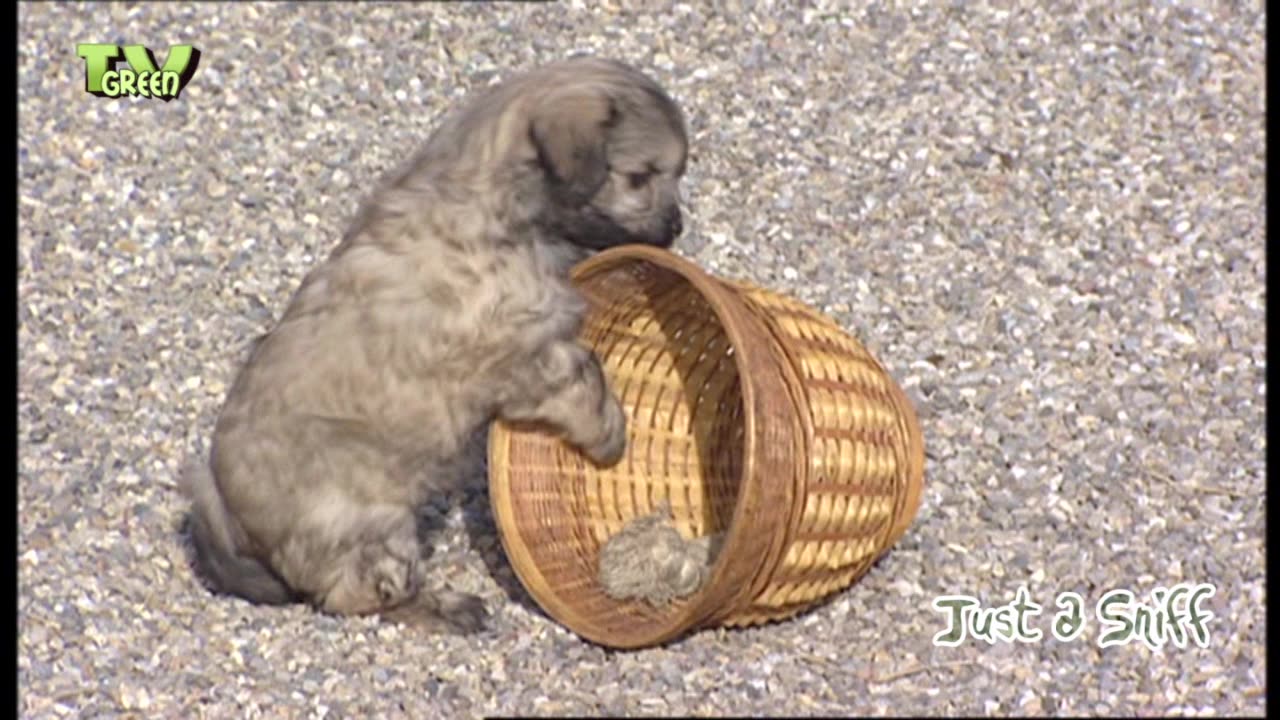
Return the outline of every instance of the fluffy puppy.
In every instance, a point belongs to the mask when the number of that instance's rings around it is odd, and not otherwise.
[[[266,604],[304,601],[336,614],[377,614],[439,630],[472,631],[486,616],[479,598],[425,585],[414,510],[432,494],[446,490],[466,440],[494,417],[543,423],[601,464],[616,462],[625,448],[625,419],[593,353],[576,341],[586,305],[567,280],[569,268],[591,251],[629,242],[669,247],[682,228],[677,185],[686,165],[687,139],[682,112],[653,80],[621,62],[577,57],[542,67],[489,89],[442,122],[421,150],[373,192],[330,257],[307,275],[274,329],[259,340],[233,384],[216,424],[209,461],[188,466],[183,484],[193,501],[193,533],[198,565],[215,589]]]

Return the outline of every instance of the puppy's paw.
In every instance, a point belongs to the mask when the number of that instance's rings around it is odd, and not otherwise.
[[[602,414],[601,439],[582,449],[597,464],[608,466],[617,463],[622,457],[626,448],[626,421],[625,414],[617,400],[611,395],[606,395]]]
[[[400,538],[390,538],[383,541],[368,543],[361,548],[361,570],[364,586],[372,589],[379,607],[391,607],[406,602],[418,592],[421,582],[418,544],[411,542],[400,542]]]
[[[452,634],[463,635],[475,633],[483,629],[489,615],[481,599],[471,594],[444,590],[432,592],[421,591],[413,601],[381,613],[383,619],[395,622],[432,634]]]
[[[471,594],[448,591],[443,591],[436,594],[440,607],[439,611],[440,615],[448,624],[453,631],[458,634],[472,634],[480,631],[485,627],[489,614],[480,598]]]

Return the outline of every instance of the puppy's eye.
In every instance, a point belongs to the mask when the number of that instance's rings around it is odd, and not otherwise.
[[[633,189],[638,189],[647,183],[653,175],[653,171],[645,171],[641,172],[627,173],[627,178],[629,186]]]

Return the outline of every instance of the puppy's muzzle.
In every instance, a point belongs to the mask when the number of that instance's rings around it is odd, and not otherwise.
[[[641,241],[647,244],[669,249],[683,230],[682,214],[678,206],[672,206],[652,229],[648,235],[642,236]]]
[[[682,233],[683,229],[682,213],[678,207],[674,207],[666,220],[667,226],[667,235],[672,241]]]

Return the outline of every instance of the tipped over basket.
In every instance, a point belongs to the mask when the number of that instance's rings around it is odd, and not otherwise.
[[[610,647],[631,648],[659,644],[700,626],[752,624],[791,616],[852,583],[901,537],[916,514],[922,493],[924,448],[916,413],[899,387],[867,350],[830,320],[796,300],[741,283],[716,279],[673,253],[644,246],[623,246],[600,253],[574,269],[573,281],[591,305],[581,338],[599,356],[609,383],[628,417],[628,447],[621,462],[602,468],[547,431],[496,423],[489,434],[490,499],[505,551],[524,587],[553,618],[587,639]],[[651,512],[664,500],[669,501],[676,526],[685,538],[727,532],[711,575],[696,593],[663,607],[609,598],[597,582],[598,549],[631,519]]]

